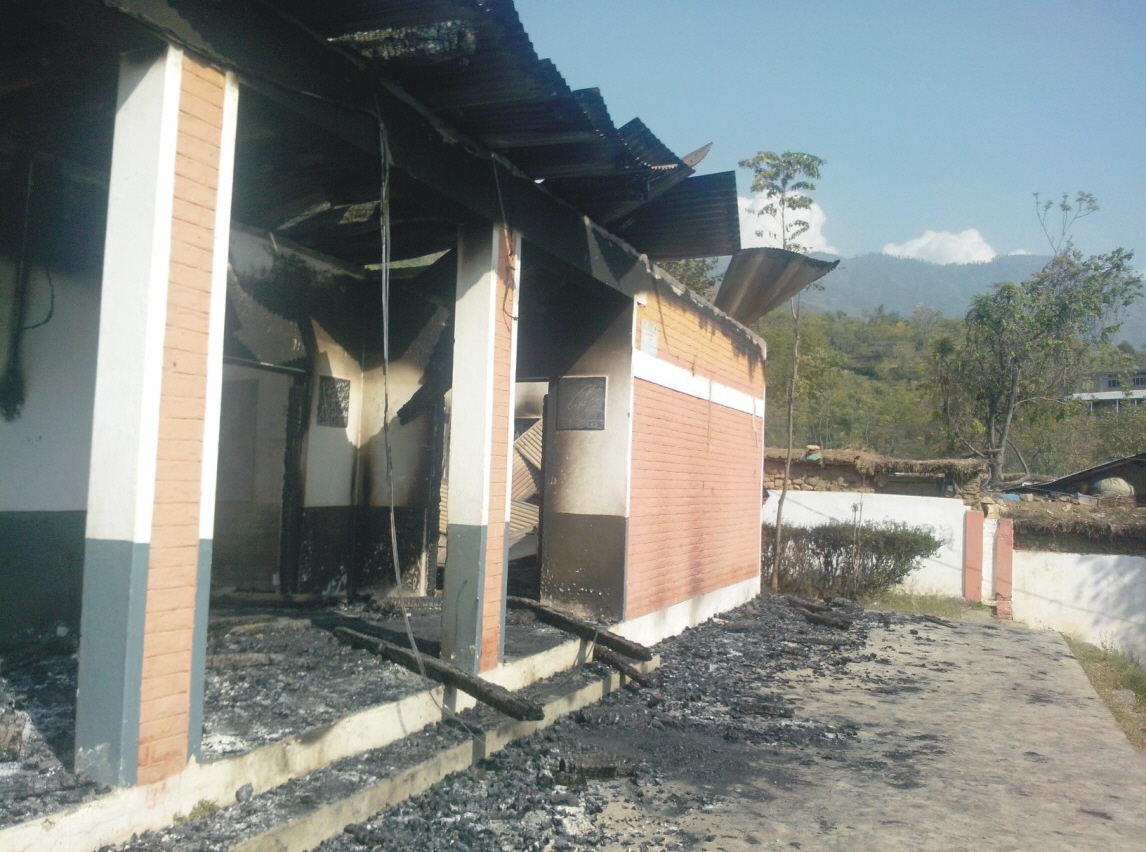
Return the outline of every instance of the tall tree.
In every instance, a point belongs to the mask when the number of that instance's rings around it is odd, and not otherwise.
[[[711,257],[703,257],[671,261],[667,261],[661,264],[664,269],[680,283],[707,299],[712,300],[721,277],[715,274],[718,259]]]
[[[1056,254],[1044,268],[1019,284],[1003,282],[975,297],[967,314],[963,341],[941,338],[934,347],[934,384],[941,415],[953,438],[989,463],[992,483],[1002,481],[1017,416],[1035,417],[1062,403],[1120,327],[1119,317],[1141,294],[1142,278],[1132,266],[1133,253],[1120,248],[1109,253],[1086,257],[1070,243],[1069,230],[1074,221],[1099,209],[1092,195],[1080,192],[1073,203],[1065,194],[1057,206],[1063,221],[1058,235],[1047,228],[1047,216],[1054,204],[1036,201],[1040,221]]]
[[[817,188],[812,181],[820,179],[820,170],[826,163],[823,159],[807,153],[788,151],[778,154],[771,151],[762,151],[753,157],[739,162],[741,168],[751,169],[753,173],[751,191],[765,196],[765,203],[758,211],[758,215],[772,217],[778,221],[778,231],[757,230],[757,235],[769,237],[779,243],[782,248],[807,254],[809,249],[798,241],[811,227],[807,220],[799,218],[799,211],[811,209],[812,200],[809,194]]]
[[[739,166],[753,171],[752,192],[764,195],[765,203],[757,214],[779,220],[779,231],[770,233],[771,238],[780,240],[782,249],[800,252],[809,250],[797,241],[811,227],[807,221],[796,217],[797,211],[811,209],[812,201],[808,194],[816,188],[812,180],[819,180],[824,160],[811,154],[788,151],[779,154],[769,151],[761,151],[753,158],[740,161]],[[770,583],[773,592],[779,591],[780,562],[782,550],[782,515],[789,485],[793,445],[795,394],[798,380],[800,329],[799,295],[791,299],[793,326],[792,372],[787,395],[787,446],[781,494],[778,500],[775,526],[773,560]],[[758,230],[757,236],[765,236],[764,230]]]

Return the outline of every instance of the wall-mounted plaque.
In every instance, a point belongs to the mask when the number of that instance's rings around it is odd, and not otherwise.
[[[654,356],[658,355],[659,345],[659,328],[657,324],[644,318],[641,323],[640,348],[642,352]]]
[[[348,424],[350,388],[350,380],[326,376],[319,376],[319,394],[317,412],[317,425],[326,426],[345,428]]]
[[[558,430],[605,430],[606,377],[567,377],[559,380],[557,390],[557,403],[556,426]]]

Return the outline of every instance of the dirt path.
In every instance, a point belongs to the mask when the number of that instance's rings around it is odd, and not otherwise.
[[[723,761],[740,779],[719,790],[683,776],[665,780],[648,802],[613,798],[600,819],[619,840],[600,847],[610,850],[670,846],[725,850],[757,849],[842,850],[1040,850],[1146,850],[1146,755],[1130,746],[1058,635],[993,624],[959,623],[951,628],[919,620],[872,627],[865,648],[870,655],[825,678],[808,669],[781,673],[775,690],[791,700],[795,716],[845,731],[846,745],[834,751],[820,743],[801,749],[745,750],[742,760]]]

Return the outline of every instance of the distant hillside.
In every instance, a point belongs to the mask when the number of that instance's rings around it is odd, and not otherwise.
[[[1000,256],[987,263],[937,265],[929,262],[880,254],[871,254],[842,260],[840,266],[823,280],[824,291],[807,291],[804,304],[826,311],[842,310],[852,315],[875,311],[881,304],[885,311],[909,315],[918,305],[935,310],[946,316],[960,316],[965,313],[974,294],[985,291],[994,283],[1002,281],[1020,281],[1043,267],[1050,258],[1031,255]]]
[[[824,290],[806,291],[803,301],[805,306],[814,310],[842,311],[854,317],[874,312],[881,306],[887,311],[909,316],[918,305],[938,311],[944,316],[955,317],[964,315],[974,294],[988,290],[992,284],[1002,281],[1020,281],[1040,269],[1050,258],[1033,255],[1008,255],[983,263],[937,265],[924,261],[881,254],[871,254],[842,260],[838,268],[822,279]],[[1139,304],[1125,322],[1117,340],[1126,339],[1138,346],[1146,345],[1146,306]],[[829,259],[834,256],[815,255]]]

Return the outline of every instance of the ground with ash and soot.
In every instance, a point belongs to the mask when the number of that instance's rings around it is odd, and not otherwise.
[[[864,611],[839,600],[825,612],[804,611],[785,598],[765,596],[656,646],[662,662],[645,687],[630,685],[362,823],[355,824],[318,847],[323,852],[394,852],[398,850],[742,850],[754,848],[898,852],[990,848],[1055,850],[1140,848],[1142,816],[1133,778],[1146,775],[1058,636],[983,621],[957,622]],[[245,628],[213,649],[218,655],[289,654],[280,666],[260,665],[256,677],[238,655],[212,672],[208,695],[246,708],[208,708],[210,742],[220,755],[306,728],[306,707],[335,715],[362,701],[387,700],[426,684],[366,654],[327,642],[320,631],[263,616],[264,630]],[[387,747],[349,759],[258,796],[250,796],[161,831],[146,832],[115,848],[116,852],[217,851],[398,772],[498,725],[505,718],[481,706]],[[347,681],[327,695],[322,687],[304,687],[321,663],[308,661],[313,645]],[[507,641],[560,641],[552,632],[513,612]],[[586,682],[604,672],[595,663],[526,690],[538,696],[553,685]],[[94,790],[63,789],[60,796],[91,796]],[[313,671],[292,681],[300,666]],[[434,603],[419,615],[432,620]]]
[[[647,845],[684,849],[706,839],[683,827],[674,816],[711,810],[752,768],[758,750],[785,751],[804,759],[809,752],[843,756],[856,731],[826,724],[797,712],[774,681],[781,671],[806,671],[810,677],[831,677],[861,653],[868,623],[875,615],[844,607],[851,628],[844,630],[812,624],[781,599],[761,599],[658,645],[661,664],[648,686],[625,688],[487,759],[478,769],[457,776],[324,844],[326,852],[372,849],[572,849],[624,843],[628,820]],[[307,629],[298,619],[248,620],[213,622],[206,757],[230,755],[290,734],[292,718],[302,714],[312,727],[335,719],[342,712],[401,697],[426,685],[418,676],[337,643],[329,633]],[[147,833],[120,847],[124,850],[222,849],[235,838],[272,823],[274,807],[301,807],[312,800],[308,786],[351,789],[365,780],[384,777],[501,719],[495,712],[479,708],[387,748],[337,764],[314,779],[291,782],[274,803],[265,795],[165,831]],[[70,776],[32,725],[21,779],[12,770],[3,778],[3,825],[93,796],[101,790],[85,779]],[[9,674],[7,702],[19,691],[31,716],[44,724],[61,754],[71,746],[66,732],[75,709],[62,695],[74,682],[74,657],[42,659]],[[604,671],[591,669],[557,676],[570,679]]]

